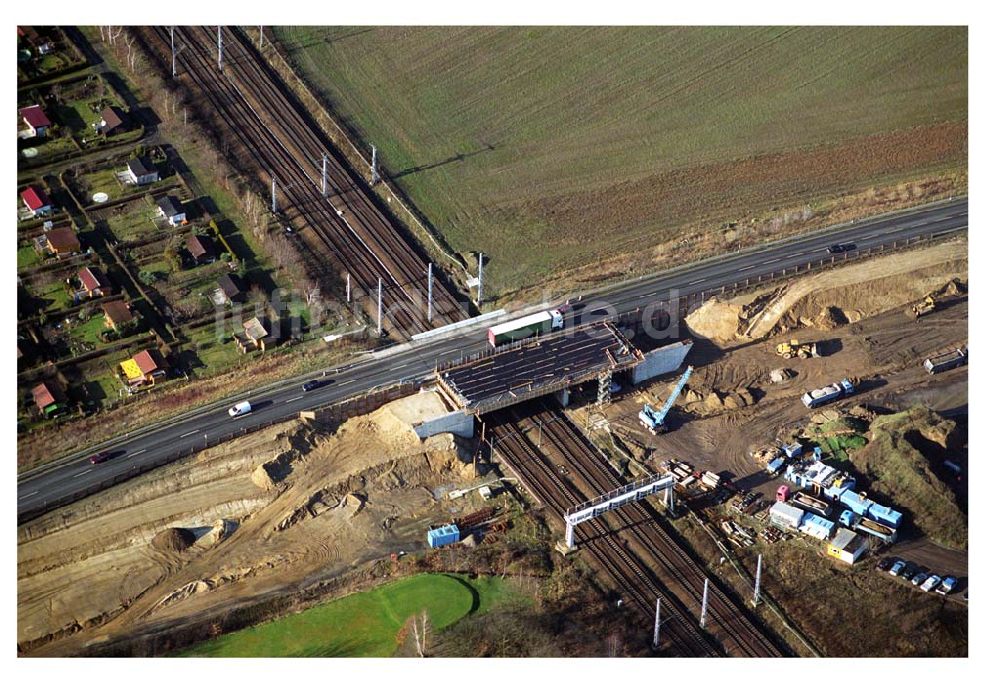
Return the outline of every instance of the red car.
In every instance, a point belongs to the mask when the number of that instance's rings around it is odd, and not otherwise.
[[[111,452],[107,451],[103,451],[95,454],[89,457],[89,462],[92,464],[98,464],[103,462],[111,458]]]

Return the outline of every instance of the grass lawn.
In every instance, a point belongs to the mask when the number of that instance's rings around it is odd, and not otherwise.
[[[211,323],[203,327],[186,333],[192,347],[200,360],[204,365],[204,369],[199,371],[199,376],[207,376],[224,370],[230,366],[244,359],[253,359],[249,356],[245,356],[239,352],[231,334],[227,334],[225,342],[220,343],[216,335],[215,323]],[[228,331],[230,325],[227,321],[226,327]]]
[[[96,348],[104,345],[99,338],[99,333],[105,329],[104,316],[95,305],[95,315],[85,322],[81,323],[77,318],[73,317],[73,326],[69,333],[73,338],[90,344]]]
[[[44,300],[49,302],[46,306],[47,310],[57,309],[58,310],[63,308],[69,296],[67,290],[66,286],[62,281],[57,281],[33,291],[33,295]]]
[[[501,293],[622,251],[644,252],[693,228],[712,233],[732,219],[768,214],[838,194],[965,167],[967,155],[967,30],[960,27],[673,27],[374,27],[279,27],[274,30],[296,66],[331,109],[378,148],[384,168],[457,252],[485,251],[491,262],[491,291]]]
[[[19,270],[31,267],[39,263],[40,259],[37,252],[32,244],[29,244],[18,248],[17,253],[17,269]]]
[[[369,591],[351,595],[284,618],[222,636],[191,648],[181,655],[190,656],[248,657],[289,656],[324,656],[389,657],[396,652],[396,635],[407,619],[426,609],[435,629],[443,629],[471,613],[483,613],[499,600],[512,594],[501,579],[480,577],[472,581],[461,575],[421,574],[384,585]]]
[[[158,232],[157,225],[152,221],[156,213],[156,209],[149,206],[146,201],[140,200],[124,205],[121,210],[106,217],[108,225],[118,240],[122,242],[130,242],[154,235]]]
[[[78,148],[71,138],[67,135],[47,136],[45,141],[34,146],[37,151],[37,155],[32,158],[24,158],[23,153],[19,155],[19,163],[27,166],[41,164],[50,160],[78,150]]]
[[[79,196],[84,206],[94,203],[92,199],[94,194],[100,192],[106,193],[111,201],[117,199],[135,190],[133,187],[125,187],[118,179],[116,174],[125,168],[124,160],[120,166],[98,170],[86,174],[80,177],[80,186],[86,193]]]

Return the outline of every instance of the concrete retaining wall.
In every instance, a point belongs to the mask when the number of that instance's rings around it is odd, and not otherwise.
[[[472,438],[474,434],[474,418],[462,411],[456,411],[413,426],[414,431],[422,440],[437,434],[449,432],[464,438]]]
[[[635,384],[678,370],[682,366],[683,361],[693,345],[692,341],[686,340],[646,352],[644,361],[636,366],[632,371],[631,382]]]

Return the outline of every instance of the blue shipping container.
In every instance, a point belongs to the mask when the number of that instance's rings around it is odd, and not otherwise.
[[[873,503],[870,499],[863,498],[858,494],[852,491],[845,491],[841,493],[839,500],[847,506],[852,509],[852,511],[861,516],[867,516]]]
[[[900,526],[903,514],[891,508],[877,504],[873,504],[869,510],[869,515],[876,521],[891,527],[896,528]]]
[[[454,524],[450,524],[439,528],[427,531],[427,539],[430,546],[434,548],[458,542],[459,538],[459,528]]]

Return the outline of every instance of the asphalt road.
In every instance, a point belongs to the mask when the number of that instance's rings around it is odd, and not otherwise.
[[[342,366],[325,378],[326,385],[307,393],[302,391],[300,382],[282,385],[249,398],[254,408],[250,414],[233,420],[226,414],[229,405],[246,398],[235,397],[204,413],[169,422],[149,432],[104,446],[113,456],[101,464],[91,464],[86,458],[70,459],[40,472],[26,473],[18,485],[18,516],[90,487],[94,487],[134,467],[150,466],[194,447],[199,448],[250,427],[259,426],[299,412],[346,399],[382,385],[420,378],[434,370],[437,364],[488,348],[485,326],[468,335],[454,335],[393,348],[360,363]],[[735,254],[718,257],[588,294],[577,308],[567,314],[567,326],[608,319],[609,308],[623,312],[668,299],[673,289],[681,296],[713,291],[746,279],[831,258],[826,247],[836,243],[852,243],[861,249],[921,235],[943,234],[968,229],[967,199],[962,198],[921,209],[839,226]]]

